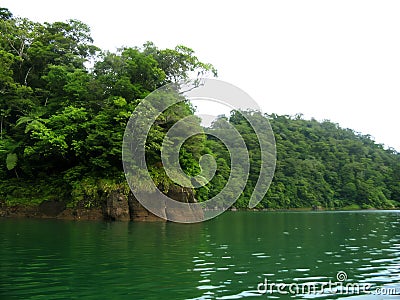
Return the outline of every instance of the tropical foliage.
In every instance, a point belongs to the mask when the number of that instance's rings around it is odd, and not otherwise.
[[[124,47],[115,52],[103,51],[94,45],[88,25],[76,20],[50,23],[40,23],[14,16],[5,7],[0,10],[0,201],[10,205],[17,203],[36,204],[48,199],[58,199],[66,202],[71,206],[80,205],[87,206],[100,205],[101,194],[125,184],[121,161],[121,145],[126,124],[135,107],[151,92],[167,83],[175,82],[193,76],[217,75],[214,67],[199,60],[192,49],[181,45],[171,49],[160,49],[150,42],[140,47]],[[328,121],[321,122],[304,120],[300,117],[252,114],[253,118],[267,118],[274,129],[277,149],[277,163],[275,177],[268,192],[259,205],[260,208],[292,208],[316,206],[335,208],[356,205],[363,207],[389,208],[400,205],[400,155],[392,149],[385,149],[367,136],[360,135]],[[196,189],[196,197],[202,202],[222,191],[231,170],[229,153],[222,143],[211,136],[198,135],[184,144],[180,154],[180,162],[187,174],[196,175],[200,170],[198,159],[202,154],[214,155],[218,169],[212,181],[204,187]],[[163,113],[151,129],[146,144],[147,162],[154,181],[165,186],[170,184],[160,161],[161,145],[167,131],[178,120],[195,112],[189,102],[181,102]],[[246,207],[258,178],[260,151],[257,138],[243,115],[248,112],[234,112],[224,120],[234,125],[244,138],[250,153],[250,175],[245,189],[235,206]],[[223,123],[221,118],[205,131],[223,131]],[[199,121],[192,126],[201,126]]]
[[[281,116],[273,114],[263,116],[269,120],[274,132],[277,151],[277,162],[273,181],[266,195],[258,206],[262,208],[294,208],[309,207],[334,208],[354,207],[369,208],[391,208],[400,206],[400,154],[393,149],[386,149],[380,144],[376,144],[369,135],[356,134],[353,130],[340,128],[338,124],[328,121],[304,120],[301,115],[291,116]],[[232,112],[229,120],[239,131],[248,145],[251,168],[249,179],[245,191],[235,204],[238,207],[247,207],[250,196],[258,179],[260,160],[260,153],[257,137],[244,117],[253,118],[261,116],[242,112]],[[210,185],[206,198],[215,194],[223,187],[229,176],[229,169],[226,162],[229,162],[229,153],[223,149],[221,144],[209,137],[208,145],[212,150],[220,167],[219,172]],[[218,120],[210,130],[220,130]]]

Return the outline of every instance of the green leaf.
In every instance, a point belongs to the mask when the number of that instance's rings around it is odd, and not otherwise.
[[[14,169],[17,164],[17,159],[18,161],[17,155],[14,153],[9,153],[7,156],[6,161],[7,169],[10,170]]]

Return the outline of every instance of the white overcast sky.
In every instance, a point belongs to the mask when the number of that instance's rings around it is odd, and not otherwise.
[[[267,113],[290,114],[303,113],[306,118],[327,119],[364,134],[371,134],[375,140],[400,151],[399,122],[400,76],[400,1],[394,0],[344,0],[326,1],[322,0],[232,1],[219,0],[187,1],[174,0],[108,1],[71,0],[67,1],[25,0],[0,0],[0,6],[9,8],[16,16],[27,17],[36,21],[64,21],[72,18],[81,20],[91,27],[95,44],[103,49],[113,50],[121,46],[139,46],[148,41],[153,41],[159,48],[172,47],[178,44],[183,44],[194,49],[201,60],[215,65],[219,72],[219,79],[230,82],[250,94]]]

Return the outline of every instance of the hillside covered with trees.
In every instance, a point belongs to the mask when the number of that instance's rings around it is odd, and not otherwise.
[[[340,128],[338,124],[329,121],[303,120],[301,115],[293,116],[281,116],[274,114],[261,116],[256,114],[232,112],[229,120],[239,131],[248,145],[251,166],[249,179],[244,192],[235,205],[239,207],[245,207],[257,181],[260,162],[260,151],[257,145],[257,138],[243,115],[247,114],[248,118],[264,117],[268,119],[273,129],[276,141],[277,155],[276,168],[273,181],[265,197],[259,205],[260,208],[287,208],[318,207],[331,209],[338,208],[391,208],[400,206],[400,154],[393,149],[385,149],[381,144],[377,144],[367,135],[356,134],[353,130]],[[229,154],[225,151],[220,151],[222,145],[214,140],[209,138],[207,142],[209,148],[213,149],[218,161],[224,164],[229,160]],[[223,186],[228,176],[229,168],[227,164],[219,176],[210,187],[210,194],[214,196],[216,187]],[[218,129],[218,120],[215,125]]]
[[[5,7],[0,10],[0,203],[10,206],[17,204],[36,205],[45,200],[65,201],[69,207],[81,206],[89,208],[101,205],[102,196],[114,189],[127,188],[121,161],[121,146],[126,123],[139,102],[150,93],[165,84],[188,78],[192,74],[217,76],[215,68],[210,64],[199,61],[192,49],[180,45],[172,49],[158,49],[151,41],[140,47],[124,47],[115,52],[103,51],[94,45],[88,25],[76,20],[42,24],[14,16]],[[400,206],[400,154],[375,143],[369,136],[363,136],[329,121],[304,120],[299,116],[285,116],[233,111],[229,117],[218,120],[204,132],[221,130],[220,123],[223,119],[234,125],[243,136],[250,153],[251,171],[246,188],[234,206],[245,208],[257,180],[260,156],[257,138],[243,115],[249,114],[251,118],[268,118],[275,134],[277,153],[277,164],[274,180],[258,208],[296,208],[317,206],[327,208],[359,207],[391,208]],[[220,142],[207,135],[188,140],[180,154],[181,165],[188,174],[195,175],[199,170],[198,157],[205,152],[214,156],[218,167],[216,175],[210,183],[195,190],[196,199],[203,201],[214,196],[224,187],[230,171],[229,154]],[[156,184],[164,184],[169,181],[159,164],[162,139],[167,131],[179,119],[194,114],[195,110],[189,102],[181,102],[163,113],[149,134],[146,151],[148,166]]]

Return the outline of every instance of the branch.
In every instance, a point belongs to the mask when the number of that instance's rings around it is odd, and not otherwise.
[[[24,79],[24,83],[26,87],[28,85],[27,82],[27,78],[32,68],[31,66],[28,70]]]

